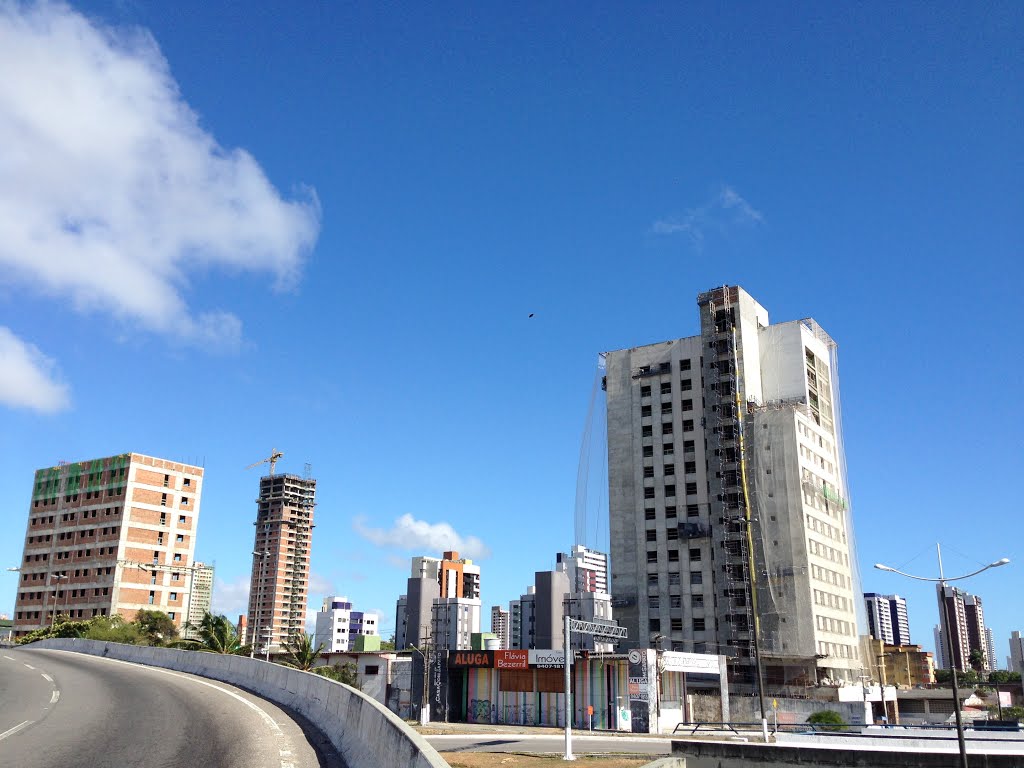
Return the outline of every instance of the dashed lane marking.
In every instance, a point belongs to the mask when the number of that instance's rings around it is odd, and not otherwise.
[[[34,721],[26,720],[20,724],[6,731],[0,735],[0,741],[13,735],[20,731],[32,723]]]
[[[7,655],[4,655],[3,658],[13,661],[16,661],[16,659]]]
[[[54,680],[51,676],[46,673],[41,673],[41,676],[49,682],[53,684]]]
[[[55,689],[52,693],[50,703],[51,705],[57,703],[60,697],[60,691]]]
[[[29,669],[31,670],[35,670],[36,668],[31,665],[27,663],[24,663],[24,666]]]

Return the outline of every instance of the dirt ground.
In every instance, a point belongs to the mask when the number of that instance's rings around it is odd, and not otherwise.
[[[447,761],[452,768],[552,768],[567,764],[558,756],[523,755],[512,753],[456,752],[440,752],[441,756]],[[653,757],[624,758],[620,757],[579,757],[571,764],[577,768],[638,768],[652,761]]]

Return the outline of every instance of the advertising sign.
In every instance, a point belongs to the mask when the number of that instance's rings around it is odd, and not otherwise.
[[[659,658],[663,671],[668,672],[679,672],[720,675],[719,657],[715,655],[665,651]]]
[[[558,650],[528,650],[528,662],[530,666],[542,669],[549,668],[563,668],[565,663],[565,656],[564,651]]]
[[[463,668],[466,667],[480,667],[489,668],[494,666],[494,651],[455,651],[450,653],[450,666]]]
[[[526,650],[498,650],[494,652],[494,667],[498,669],[529,669],[529,652]]]
[[[656,683],[652,676],[652,666],[649,662],[649,652],[645,649],[632,649],[628,655],[628,694],[632,733],[650,733],[650,719]]]

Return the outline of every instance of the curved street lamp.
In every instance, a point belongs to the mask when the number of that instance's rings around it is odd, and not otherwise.
[[[944,576],[940,545],[936,543],[939,572],[939,577],[925,577],[914,575],[880,563],[874,565],[874,569],[895,573],[911,579],[939,584],[942,609],[942,618],[947,641],[946,653],[948,653],[950,664],[952,689],[954,701],[954,710],[960,756],[960,768],[968,768],[966,748],[957,681],[953,642],[945,591],[946,583],[970,578],[990,569],[1008,564],[1011,561],[1007,558],[1002,558],[968,574],[948,578]]]

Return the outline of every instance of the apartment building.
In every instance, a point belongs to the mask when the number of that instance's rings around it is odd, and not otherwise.
[[[911,645],[906,599],[896,595],[884,595],[876,593],[864,593],[869,633],[874,638],[890,645]]]
[[[204,470],[188,464],[132,453],[91,460],[61,464],[35,471],[15,608],[14,633],[17,637],[50,624],[59,613],[77,620],[118,613],[130,622],[141,609],[165,611],[180,627],[186,622],[196,565],[193,561]]]
[[[983,671],[988,672],[995,668],[994,659],[994,650],[990,642],[990,632],[984,622],[983,600],[979,597],[950,585],[936,585],[940,624],[935,627],[934,634],[940,668],[949,669],[951,664],[955,664],[958,671],[965,672],[971,668],[970,656],[973,651],[980,651],[985,657]],[[951,660],[946,630],[948,615],[948,625],[951,629],[953,650]]]
[[[374,612],[363,612],[354,610],[353,605],[346,596],[333,596],[324,598],[321,610],[316,614],[314,640],[314,647],[323,645],[325,653],[350,652],[356,650],[357,638],[379,636],[379,616]]]
[[[197,629],[200,625],[204,616],[211,608],[215,569],[214,565],[200,562],[196,562],[192,571],[192,593],[188,611],[188,623],[194,629],[187,629],[182,633],[184,637],[191,639],[199,639],[200,635]]]
[[[258,498],[247,623],[248,632],[247,641],[260,650],[278,651],[282,644],[305,631],[305,622],[316,489],[316,479],[288,474],[271,474],[261,478]]]
[[[467,558],[461,558],[457,551],[446,551],[441,558],[427,557],[413,557],[411,563],[411,575],[407,582],[406,594],[400,596],[396,602],[396,648],[421,647],[428,642],[438,649],[462,650],[471,649],[471,635],[480,632],[481,609],[480,590],[480,567]]]
[[[575,545],[569,553],[556,553],[556,565],[564,567],[569,578],[571,591],[575,593],[587,592],[608,593],[608,557],[606,553],[593,550],[581,545]]]
[[[1016,630],[1011,632],[1009,641],[1010,653],[1007,659],[1007,670],[1020,673],[1024,671],[1024,637],[1022,637],[1021,632]]]
[[[630,630],[626,646],[650,647],[655,640],[676,650],[724,654],[730,657],[730,681],[741,690],[755,686],[759,666],[765,685],[777,690],[855,678],[861,667],[856,612],[860,594],[850,553],[852,543],[838,405],[836,344],[813,319],[771,324],[767,311],[740,287],[730,286],[699,294],[700,334],[605,354],[612,592],[616,619]]]
[[[491,632],[498,640],[500,649],[510,649],[510,612],[500,606],[492,606],[491,611]]]

